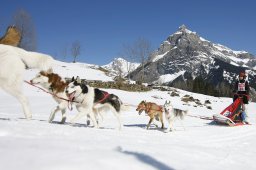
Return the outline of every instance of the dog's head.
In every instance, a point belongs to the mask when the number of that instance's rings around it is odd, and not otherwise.
[[[52,74],[52,69],[50,69],[46,71],[42,71],[40,72],[32,79],[29,81],[33,84],[39,84],[41,85],[45,83],[49,82],[49,75]]]
[[[66,94],[71,101],[72,101],[78,96],[82,93],[84,93],[82,94],[88,93],[88,89],[87,84],[86,86],[83,82],[82,84],[81,81],[79,77],[76,78],[76,80],[73,76],[71,80],[71,81],[68,85],[65,92],[66,92]]]
[[[169,113],[172,108],[172,106],[171,101],[167,100],[166,102],[165,100],[164,109],[165,113]]]
[[[136,112],[137,110],[140,115],[146,108],[146,101],[144,100],[142,101],[141,101],[137,107]]]

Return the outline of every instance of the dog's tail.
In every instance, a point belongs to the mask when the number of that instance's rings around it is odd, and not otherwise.
[[[17,52],[19,55],[21,59],[28,69],[29,68],[35,68],[46,71],[47,70],[51,68],[52,68],[53,62],[54,64],[54,59],[50,56],[45,54],[34,52],[27,51],[22,49],[16,48]]]
[[[182,115],[181,119],[185,119],[183,118],[188,114],[188,110],[187,109],[183,111],[185,113],[183,114]]]
[[[131,107],[130,106],[130,105],[122,103],[121,106],[120,112],[121,110],[121,112],[125,111],[129,111]]]

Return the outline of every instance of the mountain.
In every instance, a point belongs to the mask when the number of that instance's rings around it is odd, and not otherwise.
[[[138,80],[143,76],[145,82],[157,84],[164,84],[168,85],[181,84],[184,86],[184,82],[192,81],[199,77],[208,85],[211,85],[216,88],[222,84],[230,85],[234,83],[240,71],[245,71],[249,75],[248,78],[252,87],[256,87],[255,80],[256,59],[254,55],[244,51],[235,51],[222,45],[213,43],[201,37],[195,32],[188,30],[184,24],[178,30],[178,31],[168,37],[155,52],[153,56],[144,64],[144,72],[141,66],[129,75],[134,80]]]
[[[122,58],[115,58],[113,61],[106,65],[100,66],[103,68],[109,71],[111,76],[113,77],[117,76],[121,74],[122,77],[124,77],[129,73],[135,70],[140,64],[138,63],[133,63],[129,62],[126,60]]]

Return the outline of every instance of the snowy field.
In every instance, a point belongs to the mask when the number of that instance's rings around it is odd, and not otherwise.
[[[238,170],[255,170],[256,166],[254,162],[256,158],[256,117],[255,113],[256,103],[250,103],[248,109],[251,125],[233,127],[221,126],[214,124],[210,121],[193,117],[187,116],[183,122],[185,130],[179,120],[174,123],[175,131],[169,133],[165,133],[152,125],[149,131],[144,128],[150,119],[143,112],[140,116],[135,110],[135,106],[142,100],[145,100],[158,103],[162,105],[167,99],[172,101],[176,107],[186,107],[189,111],[189,115],[211,116],[216,113],[220,113],[224,108],[233,101],[229,98],[217,98],[178,90],[180,97],[172,97],[166,92],[155,91],[136,93],[110,89],[104,89],[107,91],[118,95],[124,103],[130,104],[130,109],[122,113],[122,121],[124,125],[123,129],[120,131],[116,129],[118,124],[116,118],[110,113],[103,113],[104,120],[100,122],[100,130],[85,126],[86,118],[82,119],[74,124],[69,123],[70,119],[76,114],[76,110],[68,111],[67,123],[63,124],[57,123],[61,120],[60,113],[58,113],[53,124],[47,122],[50,112],[56,105],[55,101],[49,95],[31,86],[24,84],[24,92],[28,96],[33,114],[32,121],[25,120],[19,104],[17,100],[0,90],[0,170],[104,170],[151,170],[155,169],[166,170],[176,169],[179,170],[196,170],[200,169],[215,170],[227,169]],[[189,105],[182,105],[181,99],[186,93],[203,102],[206,100],[210,100],[212,109],[208,109],[204,106],[200,107],[193,103],[189,103]],[[25,79],[29,79],[33,76],[35,72],[28,71]],[[168,124],[165,121],[165,128]]]

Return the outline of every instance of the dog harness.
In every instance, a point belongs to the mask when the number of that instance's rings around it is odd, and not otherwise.
[[[109,96],[110,94],[108,92],[102,91],[103,95],[103,98],[101,100],[97,101],[97,103],[101,103],[106,100]]]

